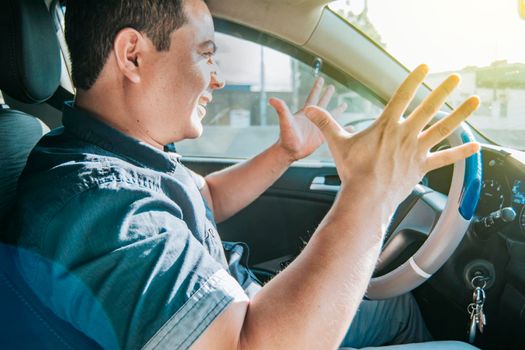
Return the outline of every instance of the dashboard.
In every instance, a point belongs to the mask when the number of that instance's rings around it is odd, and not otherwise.
[[[525,240],[525,169],[524,165],[511,158],[509,153],[501,150],[493,150],[487,149],[483,151],[484,171],[481,196],[476,213],[477,217],[484,217],[495,211],[505,208],[512,208],[516,214],[516,218],[499,229],[502,233],[510,238],[518,240]]]
[[[443,318],[456,321],[455,328],[466,329],[468,317],[466,308],[472,301],[472,288],[469,281],[478,273],[489,278],[486,290],[487,302],[484,308],[491,323],[487,333],[480,337],[481,348],[508,349],[522,348],[525,341],[525,153],[496,146],[483,144],[482,148],[483,172],[480,199],[471,225],[460,245],[441,269],[418,291],[422,296],[419,301],[425,311],[425,299],[429,299],[428,309],[435,313],[436,309],[431,305],[445,299],[450,301],[451,306],[443,310]],[[423,184],[447,196],[451,182],[453,166],[449,166],[431,172],[424,177]],[[484,219],[491,217],[496,212],[510,211],[514,213],[508,221],[498,220],[495,225],[484,226]],[[448,148],[447,144],[440,144],[433,151]],[[441,322],[436,328],[443,327]],[[457,334],[460,340],[463,334]]]
[[[511,208],[515,213],[515,218],[511,221],[502,225],[497,228],[498,232],[511,239],[525,242],[525,162],[520,161],[511,154],[502,148],[489,146],[484,145],[482,150],[483,170],[483,177],[482,188],[478,205],[476,210],[475,215],[478,220],[504,208]],[[438,170],[428,174],[423,181],[423,183],[443,194],[448,194],[449,187],[452,175],[452,165]]]

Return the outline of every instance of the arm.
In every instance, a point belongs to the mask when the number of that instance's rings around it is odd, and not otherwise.
[[[478,144],[468,144],[437,153],[428,153],[431,147],[450,134],[479,104],[478,98],[470,98],[451,115],[424,131],[424,127],[459,81],[458,76],[451,76],[439,87],[405,120],[400,119],[427,72],[426,66],[421,66],[409,75],[386,107],[381,117],[368,129],[352,136],[344,130],[322,109],[310,106],[306,111],[308,116],[322,131],[333,155],[342,183],[338,197],[306,247],[296,260],[270,282],[248,303],[233,304],[212,324],[195,344],[194,348],[199,349],[213,341],[214,348],[233,349],[332,349],[338,347],[349,325],[365,291],[379,253],[385,227],[394,209],[426,172],[469,156],[479,149]]]
[[[385,215],[382,207],[357,205],[356,197],[369,198],[370,193],[360,195],[361,187],[342,190],[332,209],[323,221],[305,249],[293,263],[267,284],[250,302],[233,304],[219,317],[196,343],[193,349],[334,349],[342,339],[361,300],[377,258],[381,241],[380,217]],[[349,212],[355,213],[354,219],[347,217]]]
[[[215,172],[205,177],[205,184],[201,192],[213,209],[215,219],[218,223],[227,219],[248,205],[260,195],[280,177],[290,165],[293,161],[283,149],[278,144],[274,144],[257,156],[249,160],[217,172]]]
[[[245,207],[258,197],[269,187],[286,171],[293,161],[303,158],[313,153],[324,141],[321,131],[304,115],[304,107],[311,105],[317,105],[323,108],[327,106],[334,93],[334,87],[330,86],[326,89],[325,93],[320,97],[324,82],[322,78],[317,79],[303,108],[295,114],[291,113],[284,101],[277,99],[270,99],[270,103],[276,110],[279,117],[280,129],[280,136],[278,141],[260,154],[247,161],[218,172],[213,173],[205,177],[206,183],[201,192],[213,209],[216,222],[224,221]],[[337,115],[342,113],[347,107],[343,104],[335,109],[332,114]]]

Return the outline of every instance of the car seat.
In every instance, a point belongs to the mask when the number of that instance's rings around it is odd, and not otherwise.
[[[51,16],[43,0],[5,0],[0,3],[0,37],[2,48],[0,55],[0,90],[18,101],[32,104],[44,102],[54,94],[59,84],[61,67],[59,46]],[[95,349],[100,348],[95,342],[55,315],[41,302],[26,284],[10,258],[11,254],[16,248],[3,242],[0,246],[0,349]],[[4,227],[9,218],[9,211],[15,199],[17,181],[25,165],[30,151],[42,136],[49,130],[45,124],[35,117],[2,104],[0,111],[0,228]]]

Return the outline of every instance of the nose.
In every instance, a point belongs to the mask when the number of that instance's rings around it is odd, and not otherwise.
[[[218,89],[222,89],[225,85],[225,81],[224,79],[221,71],[217,64],[216,63],[214,68],[215,68],[211,73],[210,88],[214,90]]]

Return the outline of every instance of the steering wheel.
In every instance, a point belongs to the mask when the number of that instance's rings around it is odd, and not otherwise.
[[[453,175],[448,197],[421,185],[416,186],[412,193],[398,208],[390,225],[383,249],[379,259],[378,269],[380,269],[395,260],[406,246],[411,232],[422,232],[429,234],[422,246],[406,261],[388,273],[371,279],[366,295],[370,299],[385,299],[403,294],[417,287],[433,275],[450,257],[461,241],[469,226],[478,203],[481,190],[482,168],[482,159],[479,152],[462,161],[456,162],[453,167]],[[463,122],[447,139],[452,147],[475,140],[470,128]],[[433,119],[434,123],[444,117],[446,113],[440,112]]]

